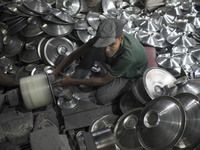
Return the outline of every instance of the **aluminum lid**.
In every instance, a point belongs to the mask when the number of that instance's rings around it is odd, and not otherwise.
[[[185,130],[181,138],[175,146],[181,149],[185,148],[190,149],[194,149],[199,145],[200,135],[200,131],[195,129],[199,129],[200,127],[200,119],[199,121],[200,113],[200,103],[199,97],[193,94],[189,93],[182,93],[175,96],[175,98],[177,98],[183,106],[186,113],[186,125]]]
[[[48,3],[44,1],[40,0],[22,0],[23,5],[25,6],[32,11],[37,13],[40,14],[44,15],[45,14],[49,14],[52,8],[52,6]]]
[[[140,107],[130,110],[124,114],[119,118],[115,127],[114,132],[115,141],[118,147],[123,150],[130,150],[142,148],[141,144],[139,142],[137,132],[137,128],[140,114],[143,109],[142,107]]]
[[[11,57],[17,55],[19,52],[20,54],[20,52],[24,46],[25,43],[16,35],[12,36],[5,36],[3,39],[3,44],[2,53],[7,57]]]
[[[149,96],[153,99],[160,96],[167,95],[169,94],[168,91],[169,93],[168,89],[176,85],[173,83],[177,80],[176,79],[171,73],[164,69],[159,67],[150,67],[152,68],[148,68],[144,73],[143,78],[143,83],[146,90]]]
[[[138,130],[138,137],[141,144],[146,150],[168,150],[175,146],[175,145],[180,139],[183,134],[185,127],[185,112],[183,107],[179,101],[173,97],[167,96],[161,96],[151,101],[146,105],[142,111],[139,119]]]
[[[27,22],[28,22],[27,26],[25,26],[21,31],[20,29],[20,34],[25,37],[34,37],[39,35],[43,33],[43,29],[42,31],[40,27],[41,25],[42,24],[40,19],[34,16],[32,16],[28,18]]]
[[[54,38],[50,38],[46,43],[44,47],[44,56],[46,60],[49,64],[49,65],[54,66],[58,65],[64,58],[74,51],[74,47],[71,41],[68,39],[64,37],[52,37]]]
[[[119,117],[119,116],[113,114],[109,114],[107,115],[106,115],[98,119],[93,122],[89,129],[90,132],[92,132],[104,129],[109,128],[112,130],[114,129],[116,124]]]

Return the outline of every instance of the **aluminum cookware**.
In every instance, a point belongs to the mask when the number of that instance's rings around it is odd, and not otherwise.
[[[175,146],[175,144],[179,141],[182,136],[185,129],[185,113],[184,109],[182,105],[178,100],[173,97],[167,96],[161,96],[148,103],[143,109],[139,118],[138,131],[138,137],[141,144],[146,150],[168,150]]]

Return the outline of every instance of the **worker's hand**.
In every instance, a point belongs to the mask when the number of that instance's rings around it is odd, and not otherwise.
[[[70,83],[71,77],[64,75],[66,74],[61,73],[63,76],[64,77],[60,80],[53,83],[53,86],[68,86]]]

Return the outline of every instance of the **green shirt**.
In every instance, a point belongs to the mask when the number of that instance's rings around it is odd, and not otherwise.
[[[124,34],[124,38],[123,43],[120,47],[120,48],[117,52],[113,57],[109,58],[109,63],[110,61],[111,68],[108,73],[112,76],[114,77],[118,77],[133,78],[138,76],[142,76],[145,70],[148,66],[148,62],[147,55],[145,49],[141,43],[136,39],[132,36],[125,33]]]

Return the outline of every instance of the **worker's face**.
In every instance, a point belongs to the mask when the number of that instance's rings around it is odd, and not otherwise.
[[[111,57],[114,56],[119,49],[120,48],[120,44],[122,43],[124,36],[122,35],[121,37],[116,39],[112,44],[106,47],[106,55],[107,57]]]

